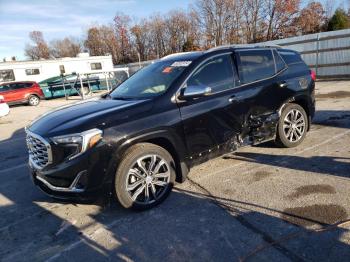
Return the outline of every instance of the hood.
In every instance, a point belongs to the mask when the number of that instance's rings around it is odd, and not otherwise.
[[[151,109],[152,105],[149,100],[123,100],[101,99],[97,99],[95,100],[88,100],[71,105],[62,107],[45,114],[36,120],[27,128],[32,132],[44,137],[50,137],[54,136],[81,132],[89,129],[96,128],[104,129],[110,126],[125,122],[129,119],[138,114],[147,111]]]

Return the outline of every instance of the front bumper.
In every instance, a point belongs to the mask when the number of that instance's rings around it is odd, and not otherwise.
[[[47,194],[53,197],[63,199],[87,199],[96,197],[100,195],[108,182],[107,175],[107,168],[110,158],[105,144],[100,144],[74,159],[65,161],[62,163],[54,165],[50,165],[40,170],[37,169],[29,163],[31,170],[31,176],[34,183],[36,185]]]

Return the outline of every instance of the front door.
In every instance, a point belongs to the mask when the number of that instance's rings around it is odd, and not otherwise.
[[[12,93],[12,91],[10,89],[10,85],[8,84],[1,84],[0,87],[0,95],[4,97],[4,101],[7,103],[11,101]]]

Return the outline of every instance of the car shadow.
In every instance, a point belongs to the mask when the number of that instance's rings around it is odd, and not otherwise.
[[[233,154],[224,156],[223,159],[233,159],[241,161],[250,162],[267,165],[275,167],[289,168],[290,169],[316,173],[323,174],[327,174],[342,177],[349,178],[350,176],[349,169],[350,171],[350,158],[346,157],[320,156],[303,157],[295,155],[276,155],[260,153],[246,152],[236,152]]]
[[[305,260],[328,261],[331,250],[346,257],[350,256],[350,247],[339,239],[347,230],[336,227],[320,233],[287,222],[286,216],[278,217],[255,211],[252,204],[228,199],[214,198],[208,195],[176,188],[167,201],[152,210],[141,212],[134,212],[123,209],[116,203],[101,199],[93,204],[84,205],[60,203],[50,199],[25,182],[22,187],[10,190],[0,189],[0,194],[8,199],[8,205],[0,205],[0,211],[2,215],[0,226],[1,261],[41,261],[49,259],[53,261],[171,261],[239,261],[254,259],[259,261],[284,260],[301,261]],[[315,218],[310,219],[306,216],[297,219],[311,223],[321,223]],[[18,197],[19,192],[25,193],[26,197],[22,199]],[[308,250],[304,249],[306,243],[311,246]],[[242,203],[249,207],[242,210]],[[83,220],[90,222],[79,225]]]

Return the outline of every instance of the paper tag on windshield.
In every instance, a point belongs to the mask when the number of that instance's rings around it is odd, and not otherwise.
[[[170,65],[173,67],[186,67],[190,65],[192,61],[177,61],[172,64]]]
[[[162,72],[165,73],[171,73],[173,68],[171,67],[167,67],[165,68],[164,68]]]

